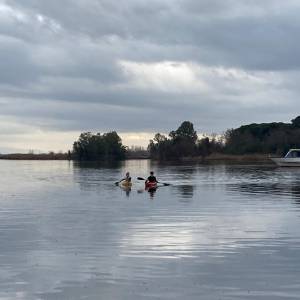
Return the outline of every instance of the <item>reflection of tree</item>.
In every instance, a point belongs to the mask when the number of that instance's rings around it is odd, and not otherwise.
[[[192,185],[179,185],[181,186],[176,186],[176,187],[180,194],[183,198],[192,198],[194,194],[194,186]]]
[[[224,178],[230,179],[231,183],[226,184],[227,191],[253,195],[280,196],[287,196],[297,198],[296,202],[300,204],[300,170],[297,168],[276,168],[272,166],[244,165],[238,166],[226,166],[224,170]]]
[[[73,171],[74,181],[77,182],[82,190],[94,190],[101,191],[104,184],[112,189],[116,188],[115,187],[114,183],[119,176],[120,167],[122,166],[123,162],[85,162],[73,161]]]
[[[298,204],[300,204],[300,188],[299,184],[296,184],[292,186],[291,189],[292,194],[295,198],[295,202]]]
[[[73,161],[73,164],[74,168],[87,169],[97,169],[101,168],[116,169],[120,168],[122,165],[122,161]]]
[[[277,183],[272,184],[270,183],[250,183],[232,184],[228,184],[227,186],[227,190],[232,192],[236,192],[249,194],[256,195],[260,194],[262,195],[266,195],[273,196],[271,195],[280,196],[292,196],[296,198],[296,202],[300,204],[300,188],[299,184],[296,182],[291,184]]]
[[[189,164],[185,163],[179,163],[175,164],[177,165],[173,164],[167,168],[171,169],[173,174],[176,174],[177,178],[176,179],[184,180],[185,179],[191,179],[198,168],[198,167],[196,164],[192,163]]]
[[[186,177],[190,178],[194,174],[196,170],[196,166],[194,165],[190,166],[185,166],[182,168],[180,168],[180,173]]]

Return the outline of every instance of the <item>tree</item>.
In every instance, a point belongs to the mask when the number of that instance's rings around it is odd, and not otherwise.
[[[162,143],[166,141],[167,139],[167,137],[159,133],[157,133],[156,135],[155,133],[154,140],[156,143]]]
[[[111,131],[113,132],[106,133],[103,135],[103,139],[105,144],[106,156],[111,157],[120,157],[124,158],[125,151],[125,147],[122,144],[121,139],[115,131]]]
[[[179,127],[176,131],[171,131],[169,134],[169,138],[159,133],[155,135],[153,140],[150,140],[149,144],[148,149],[152,158],[157,158],[161,160],[165,160],[180,159],[184,157],[189,157],[193,156],[197,153],[196,148],[197,134],[191,122],[185,121]]]
[[[282,154],[291,148],[296,148],[300,147],[300,116],[292,120],[292,123],[285,123],[279,122],[255,124],[244,125],[239,128],[230,130],[226,132],[225,152],[233,154],[270,153]]]
[[[204,157],[210,154],[210,141],[208,137],[205,137],[201,139],[198,143],[198,153],[203,157]]]
[[[192,123],[188,121],[184,121],[178,128],[176,131],[171,131],[169,135],[173,140],[180,139],[184,139],[192,141],[194,143],[195,143],[197,139],[197,135],[196,131],[195,131]]]
[[[101,135],[100,133],[95,134],[95,135],[90,132],[81,133],[78,140],[74,142],[73,147],[73,152],[75,159],[82,160],[96,160],[111,159],[116,160],[125,158],[126,148],[122,144],[121,139],[115,131]]]
[[[293,126],[297,128],[300,128],[300,116],[297,117],[291,121]]]

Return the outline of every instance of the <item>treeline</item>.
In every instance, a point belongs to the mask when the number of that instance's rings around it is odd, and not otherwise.
[[[235,129],[229,129],[222,135],[214,135],[199,138],[192,123],[188,121],[184,121],[176,130],[170,132],[167,136],[160,133],[155,134],[154,138],[150,141],[147,151],[137,146],[130,149],[122,144],[121,139],[115,131],[103,134],[93,134],[89,132],[82,133],[77,141],[73,145],[72,158],[76,160],[119,160],[127,158],[149,158],[162,160],[175,160],[196,157],[205,157],[211,154],[216,153],[236,155],[253,154],[281,154],[285,153],[292,148],[300,148],[300,116],[291,121],[291,123],[266,123],[245,125]]]
[[[90,132],[81,133],[78,140],[74,142],[73,147],[72,155],[73,159],[78,160],[120,160],[125,158],[126,151],[126,147],[122,145],[122,141],[118,134],[114,131],[100,135],[100,133],[94,134]]]
[[[225,138],[224,152],[232,154],[250,154],[254,153],[275,154],[281,154],[285,153],[292,148],[300,148],[300,115],[289,123],[268,123],[244,125],[236,129],[229,130],[225,133],[224,140]]]
[[[151,158],[162,160],[173,160],[201,156],[203,158],[213,153],[236,155],[253,154],[275,154],[282,155],[292,148],[300,148],[300,115],[289,123],[277,122],[245,125],[235,129],[229,129],[224,134],[219,136],[213,135],[199,139],[192,123],[188,121],[183,122],[177,130],[170,132],[168,136],[157,133],[150,142],[148,148]]]
[[[214,152],[218,152],[222,151],[223,147],[222,139],[218,140],[214,137],[210,138],[207,137],[199,139],[192,123],[188,121],[184,121],[175,131],[171,131],[168,136],[163,135],[159,133],[156,134],[153,140],[150,141],[148,148],[151,158],[162,160],[174,160],[189,157],[202,156],[206,156]]]

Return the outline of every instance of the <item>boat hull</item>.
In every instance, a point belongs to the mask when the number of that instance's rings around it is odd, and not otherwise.
[[[300,167],[300,158],[296,157],[298,158],[271,158],[271,160],[279,166],[284,167]]]
[[[132,187],[132,182],[124,181],[121,183],[121,186],[125,188],[129,188]]]
[[[148,189],[153,189],[157,188],[157,183],[155,182],[149,182],[145,183],[145,188]]]

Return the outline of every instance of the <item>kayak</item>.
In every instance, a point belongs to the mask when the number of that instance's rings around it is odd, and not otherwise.
[[[148,182],[146,183],[145,184],[145,188],[148,189],[152,189],[157,188],[157,182]]]
[[[127,187],[125,188],[130,187],[132,186],[132,182],[124,181],[122,181],[121,184],[122,187]]]

